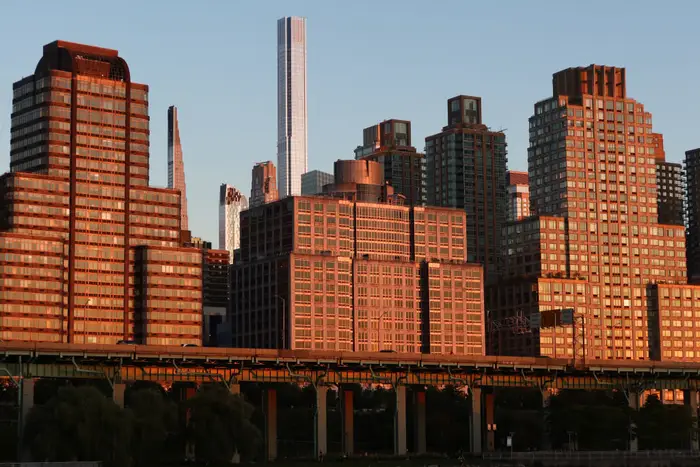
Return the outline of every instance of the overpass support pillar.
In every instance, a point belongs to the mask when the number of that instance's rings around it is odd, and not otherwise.
[[[549,422],[549,410],[552,393],[552,390],[548,388],[541,388],[542,400],[542,420],[543,424],[542,435],[542,449],[546,451],[551,450],[551,440]]]
[[[629,422],[629,432],[628,436],[629,440],[629,451],[634,452],[638,452],[638,440],[636,430],[636,425],[632,417]],[[640,403],[640,395],[637,391],[629,390],[627,392],[628,404],[630,408],[634,412],[635,412],[632,416],[634,417],[639,409]]]
[[[426,424],[426,391],[422,388],[414,390],[414,448],[416,454],[425,454],[427,451]]]
[[[406,385],[399,385],[395,387],[396,399],[396,403],[394,421],[394,430],[395,434],[394,445],[395,455],[407,455],[407,439],[406,430],[407,426],[406,403]]]
[[[113,388],[113,400],[117,406],[123,409],[125,408],[125,397],[126,383],[114,383]]]
[[[492,390],[484,395],[484,403],[485,419],[487,431],[487,437],[486,450],[492,453],[495,449],[495,433],[496,429],[495,416],[495,394]]]
[[[352,455],[354,452],[354,393],[351,388],[341,389],[342,399],[341,401],[342,405],[343,440],[343,452],[347,455]]]
[[[320,384],[316,389],[315,425],[315,431],[316,459],[322,459],[327,453],[327,393],[328,387]]]
[[[231,383],[229,386],[229,390],[232,395],[236,395],[241,396],[241,388],[239,383]]]
[[[684,393],[684,403],[690,412],[692,419],[690,438],[690,449],[695,452],[699,450],[698,429],[698,392],[695,390],[686,390]]]
[[[267,460],[272,461],[276,460],[277,456],[277,397],[276,390],[271,388],[267,388],[264,393],[265,428],[265,434],[266,452]]]
[[[471,405],[472,409],[471,414],[471,450],[472,454],[482,454],[482,427],[483,423],[482,414],[482,389],[479,387],[470,387],[471,397]]]
[[[35,380],[31,378],[23,378],[20,381],[20,387],[18,388],[20,399],[19,403],[20,407],[20,420],[18,438],[20,442],[18,449],[19,460],[26,461],[31,460],[31,455],[28,446],[25,446],[23,442],[28,415],[34,405],[34,396]]]

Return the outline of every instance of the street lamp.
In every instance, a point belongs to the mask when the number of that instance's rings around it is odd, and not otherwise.
[[[377,350],[379,351],[383,350],[383,319],[387,314],[391,312],[390,308],[384,312],[379,316],[378,321],[379,326],[378,335],[379,343],[378,341]]]
[[[285,298],[279,295],[274,295],[275,298],[281,301],[282,305],[282,348],[286,350],[287,336],[287,327],[286,306],[286,302]]]

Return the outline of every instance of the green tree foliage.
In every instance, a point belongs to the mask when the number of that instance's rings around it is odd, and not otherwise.
[[[635,418],[640,449],[688,449],[691,434],[692,418],[689,408],[683,405],[669,404],[662,404],[656,396],[652,395],[647,400]]]
[[[580,450],[624,450],[628,448],[629,433],[628,429],[631,416],[627,401],[621,392],[585,391],[563,390],[557,395],[551,396],[548,412],[549,430],[553,448],[559,449],[567,447],[569,440],[569,433],[573,433],[571,440],[576,442],[576,448]]]
[[[38,461],[102,461],[106,467],[121,467],[130,465],[130,455],[129,451],[131,428],[129,416],[112,401],[104,397],[96,388],[88,386],[78,387],[65,386],[59,389],[55,397],[51,398],[46,404],[34,406],[28,416],[25,432],[25,439],[29,446],[33,458]]]
[[[164,397],[161,390],[153,388],[147,388],[134,391],[129,394],[128,407],[132,415],[133,427],[132,451],[135,466],[151,466],[160,461],[167,460],[170,456],[174,461],[179,449],[170,449],[176,442],[176,431],[178,427],[178,414],[176,404]]]
[[[219,385],[209,385],[203,387],[196,396],[185,402],[190,415],[186,436],[187,441],[194,444],[197,461],[226,463],[231,461],[237,451],[244,458],[250,458],[254,456],[262,438],[259,430],[251,422],[251,417],[255,409],[240,396],[231,394],[227,389]]]

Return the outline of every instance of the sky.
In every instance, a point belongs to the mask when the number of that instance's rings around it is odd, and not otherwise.
[[[59,39],[117,49],[130,66],[132,80],[150,85],[151,144],[150,148],[151,186],[167,185],[167,107],[178,106],[192,234],[218,244],[218,187],[227,182],[249,195],[252,164],[277,159],[276,152],[276,19],[285,16],[307,17],[307,75],[309,168],[331,172],[334,160],[354,158],[353,150],[362,142],[362,129],[390,118],[411,120],[413,144],[422,152],[426,136],[439,132],[446,123],[446,99],[461,94],[482,96],[484,124],[507,133],[509,169],[527,170],[528,121],[535,102],[551,96],[551,75],[558,70],[593,63],[627,68],[627,95],[641,101],[653,115],[654,130],[664,134],[667,160],[681,161],[686,150],[700,146],[700,66],[697,29],[700,2],[644,0],[531,1],[411,0],[235,0],[165,1],[1,0],[0,15],[0,173],[9,170],[9,143],[12,83],[33,72],[45,44]]]

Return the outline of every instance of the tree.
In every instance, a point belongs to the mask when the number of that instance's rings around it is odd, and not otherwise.
[[[639,445],[640,449],[688,449],[692,426],[692,416],[687,406],[672,404],[665,405],[654,395],[650,395],[647,400],[636,416]]]
[[[196,396],[183,403],[190,412],[190,416],[185,435],[188,442],[193,443],[195,447],[195,454],[198,461],[229,463],[232,459],[237,451],[244,458],[249,458],[254,456],[262,438],[259,429],[250,421],[254,408],[239,395],[233,395],[225,388],[220,385],[208,385],[203,387]]]
[[[153,465],[158,462],[166,460],[168,454],[175,455],[177,450],[168,449],[168,442],[173,443],[176,430],[178,413],[176,404],[163,397],[162,391],[150,388],[134,390],[129,394],[128,405],[132,414],[133,428],[133,440],[132,449],[135,466]]]
[[[105,397],[95,388],[90,386],[76,387],[67,386],[59,389],[56,395],[43,405],[34,406],[29,413],[24,435],[33,458],[38,461],[102,461],[107,467],[121,467],[130,465],[129,447],[130,443],[130,421],[127,414],[123,411],[111,400]]]

